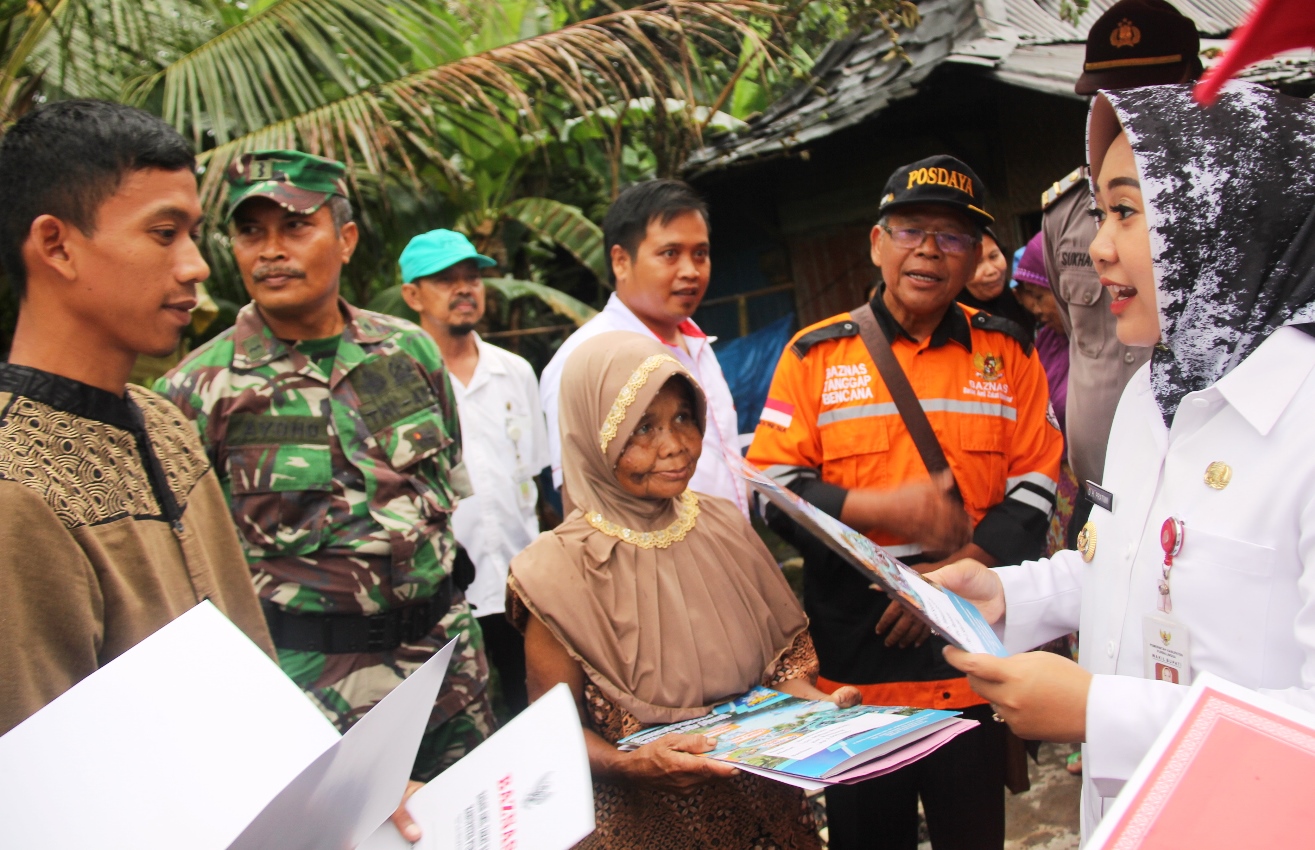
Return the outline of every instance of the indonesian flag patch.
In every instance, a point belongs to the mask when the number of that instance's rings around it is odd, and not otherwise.
[[[786,430],[792,422],[794,406],[790,404],[776,399],[768,398],[759,421],[774,425]]]

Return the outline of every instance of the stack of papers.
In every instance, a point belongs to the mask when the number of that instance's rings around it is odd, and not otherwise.
[[[733,469],[738,465],[744,478],[758,492],[839,555],[867,579],[911,611],[947,641],[965,651],[1007,657],[1008,653],[990,625],[973,605],[963,598],[928,581],[859,532],[842,523],[778,484],[756,467],[738,456],[729,454],[727,458]]]
[[[185,614],[81,682],[0,738],[0,847],[28,850],[93,847],[109,850],[252,850],[256,848],[352,850],[369,840],[369,847],[407,846],[387,819],[399,804],[455,645],[451,642],[341,735],[280,668],[207,601]],[[528,850],[566,850],[594,829],[592,791],[580,720],[568,690],[562,686],[414,796],[408,807],[426,833],[419,846],[427,848],[513,846]],[[515,840],[490,845],[481,836]]]
[[[836,783],[850,784],[894,771],[929,754],[956,736],[976,726],[976,722],[959,718],[959,712],[905,707],[857,706],[840,710],[832,702],[807,700],[760,686],[733,701],[718,705],[707,716],[646,730],[618,741],[621,750],[632,750],[670,734],[700,734],[717,739],[715,749],[704,756],[737,765],[740,769],[812,791]]]

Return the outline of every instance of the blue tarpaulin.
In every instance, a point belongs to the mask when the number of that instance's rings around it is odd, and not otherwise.
[[[752,434],[759,420],[777,363],[794,330],[794,314],[789,314],[747,336],[714,344],[715,352],[732,394],[738,415],[739,434]]]

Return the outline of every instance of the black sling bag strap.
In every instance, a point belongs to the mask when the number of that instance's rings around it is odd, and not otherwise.
[[[933,475],[950,468],[941,446],[916,395],[895,356],[890,343],[875,316],[869,302],[850,312],[858,327],[860,336],[877,368],[908,431],[928,471]],[[962,505],[962,498],[956,481],[949,492]],[[954,304],[949,309],[958,309]]]

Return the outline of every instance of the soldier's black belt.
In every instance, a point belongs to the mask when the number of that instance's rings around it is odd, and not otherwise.
[[[281,649],[331,654],[388,652],[405,643],[413,643],[426,637],[452,606],[453,584],[450,575],[439,586],[435,595],[427,600],[373,615],[296,613],[287,611],[264,599],[262,607],[275,646]]]

